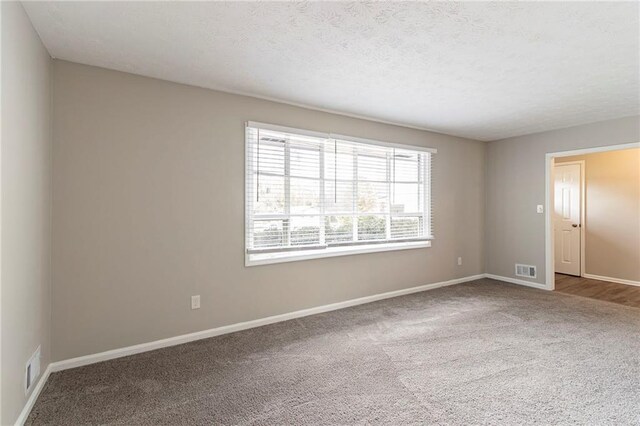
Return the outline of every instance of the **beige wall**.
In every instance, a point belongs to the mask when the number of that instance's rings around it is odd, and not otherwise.
[[[586,273],[600,276],[640,282],[640,149],[621,150],[591,154],[580,156],[560,157],[555,160],[557,164],[564,162],[581,160],[585,162],[585,223],[583,224],[585,232],[585,259]]]
[[[640,117],[636,116],[502,140],[488,143],[486,168],[487,172],[486,185],[486,234],[485,247],[486,273],[515,278],[514,269],[515,262],[538,266],[537,278],[529,281],[545,283],[545,215],[536,213],[536,204],[545,204],[545,153],[577,149],[640,142]]]
[[[485,143],[362,120],[60,61],[54,61],[54,168],[53,265],[54,276],[53,327],[54,357],[55,361],[210,328],[384,292],[483,273],[484,177]],[[248,120],[437,148],[434,167],[434,221],[436,237],[432,248],[339,257],[253,267],[244,267],[244,122]],[[190,311],[190,295],[201,294],[202,309]],[[455,265],[458,255],[464,258],[463,266]]]
[[[20,3],[3,2],[1,6],[2,44],[2,70],[1,191],[1,365],[1,424],[13,424],[23,408],[27,398],[24,393],[24,366],[39,344],[42,349],[42,372],[50,361],[50,324],[51,318],[50,301],[50,210],[51,193],[50,70],[51,60],[31,25]]]

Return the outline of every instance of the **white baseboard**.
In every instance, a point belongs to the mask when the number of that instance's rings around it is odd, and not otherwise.
[[[341,309],[386,299],[453,285],[485,278],[541,289],[548,290],[550,288],[543,284],[491,274],[479,274],[461,278],[383,293],[316,307],[215,328],[117,349],[56,362],[50,363],[28,399],[16,422],[17,426],[23,425],[48,379],[51,373],[145,352],[244,330],[293,319]],[[633,285],[640,285],[638,282],[585,274],[585,277],[590,278]]]
[[[136,345],[121,348],[51,363],[47,367],[42,377],[28,400],[15,425],[22,425],[26,420],[48,378],[51,373],[154,350],[253,328],[284,321],[369,303],[377,301],[443,287],[486,278],[543,289],[548,289],[542,284],[489,274],[479,274],[471,276],[373,295],[273,316],[229,325],[187,334]]]
[[[500,276],[492,274],[484,274],[485,277],[488,278],[501,281],[530,287],[540,289],[547,290],[551,290],[547,285],[539,283],[524,280],[508,277]]]
[[[640,286],[640,281],[636,281],[616,278],[602,276],[584,273],[583,277],[596,280],[605,281],[622,284],[634,286]]]
[[[233,324],[202,331],[112,350],[90,355],[78,357],[49,364],[27,401],[15,424],[17,426],[23,425],[52,372],[60,371],[122,357],[208,338],[275,323],[359,305],[447,286],[487,278],[540,289],[549,290],[547,286],[543,284],[491,274],[480,274],[471,276],[394,291],[359,298],[273,316],[255,320]],[[630,285],[640,286],[640,282],[587,274],[583,277],[594,279]]]
[[[457,284],[484,278],[484,274],[476,275],[394,291],[359,298],[287,313],[210,329],[136,345],[121,348],[65,360],[52,363],[50,367],[53,372],[74,368],[113,359],[190,342],[257,327],[302,317],[336,310],[381,300]]]
[[[52,364],[50,363],[45,370],[40,379],[31,393],[26,403],[17,419],[15,423],[16,426],[22,426],[26,421],[37,399],[48,379],[52,371]]]

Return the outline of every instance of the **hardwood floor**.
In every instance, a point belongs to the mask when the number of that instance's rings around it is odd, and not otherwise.
[[[555,291],[562,293],[569,294],[612,302],[624,305],[640,308],[640,287],[614,283],[555,273]]]

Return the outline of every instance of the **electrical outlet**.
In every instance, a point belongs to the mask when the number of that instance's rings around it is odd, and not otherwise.
[[[201,308],[200,307],[200,295],[195,295],[191,297],[191,308],[192,310]]]
[[[544,206],[542,205],[537,205],[537,213],[544,213]]]
[[[457,260],[457,265],[460,266],[462,265],[462,257],[458,257]]]

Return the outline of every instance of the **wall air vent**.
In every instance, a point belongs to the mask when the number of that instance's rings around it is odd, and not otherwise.
[[[515,267],[515,275],[517,276],[531,278],[536,278],[536,266],[520,264],[516,264]]]
[[[26,365],[24,382],[25,388],[25,394],[28,394],[36,380],[40,374],[40,368],[41,350],[40,345],[35,352],[29,360]]]

